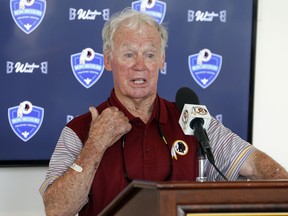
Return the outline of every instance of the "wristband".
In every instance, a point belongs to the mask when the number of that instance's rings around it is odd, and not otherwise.
[[[77,172],[82,172],[83,170],[83,168],[75,163],[74,163],[69,167],[71,168]]]

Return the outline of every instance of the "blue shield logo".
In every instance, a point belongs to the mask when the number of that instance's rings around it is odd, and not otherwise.
[[[199,86],[200,86],[205,89],[215,81],[220,72],[222,64],[222,56],[212,53],[211,52],[211,51],[207,49],[202,49],[198,54],[190,55],[188,58],[188,63],[190,72],[193,78]]]
[[[163,22],[166,12],[166,4],[167,3],[155,0],[150,1],[153,2],[149,5],[148,1],[139,0],[141,1],[136,1],[132,2],[131,7],[135,10],[144,12],[155,18],[158,23],[160,24]]]
[[[73,73],[76,78],[85,88],[89,88],[95,84],[98,81],[102,74],[104,70],[104,59],[103,54],[96,53],[90,48],[85,48],[81,53],[73,54],[70,59],[73,72]]]
[[[11,14],[15,22],[19,28],[27,34],[29,34],[33,31],[39,26],[43,19],[46,11],[46,0],[10,0],[10,8]]]
[[[32,105],[29,101],[25,101],[19,104],[19,106],[15,106],[8,109],[8,117],[10,125],[15,134],[22,140],[26,142],[32,138],[38,131],[43,121],[44,115],[44,109],[40,107]]]

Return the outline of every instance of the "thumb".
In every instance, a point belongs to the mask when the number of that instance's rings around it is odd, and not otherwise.
[[[94,107],[89,107],[89,110],[91,114],[92,118],[92,120],[96,119],[99,115],[98,110]]]

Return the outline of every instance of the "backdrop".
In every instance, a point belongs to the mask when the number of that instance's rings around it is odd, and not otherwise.
[[[149,14],[168,27],[169,37],[168,46],[166,50],[166,66],[159,74],[159,95],[174,102],[176,92],[180,87],[187,86],[194,90],[198,95],[201,103],[207,106],[211,114],[244,139],[249,140],[251,136],[251,116],[253,93],[253,73],[254,43],[256,0],[222,0],[142,1],[134,1],[122,0],[115,4],[115,0],[48,0],[6,0],[0,2],[0,23],[1,29],[0,56],[0,165],[9,165],[40,164],[48,162],[56,144],[61,131],[65,124],[74,117],[88,111],[88,106],[97,105],[109,96],[112,86],[112,77],[110,72],[105,71],[103,63],[101,31],[104,23],[114,13],[129,7]]]

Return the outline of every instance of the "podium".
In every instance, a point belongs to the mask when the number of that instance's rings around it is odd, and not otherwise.
[[[218,182],[159,182],[133,181],[130,185],[115,198],[99,215],[104,216],[112,215],[119,216],[183,216],[216,215],[288,215],[288,181],[240,181]]]

